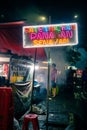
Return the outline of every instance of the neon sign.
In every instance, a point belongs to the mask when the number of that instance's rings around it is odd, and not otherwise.
[[[23,29],[23,47],[25,48],[40,47],[46,47],[61,46],[75,45],[78,44],[78,39],[77,24],[75,23],[70,23],[66,24],[55,24],[47,25],[31,26],[24,26]]]

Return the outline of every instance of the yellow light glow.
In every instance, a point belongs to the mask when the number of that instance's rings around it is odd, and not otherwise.
[[[78,15],[75,15],[74,18],[78,18]]]
[[[44,64],[48,64],[48,62],[46,61],[41,62]]]
[[[9,62],[10,60],[10,58],[6,57],[0,57],[0,62]]]
[[[46,20],[46,17],[42,16],[41,15],[41,19],[42,21]]]
[[[48,69],[48,67],[40,67],[40,69]]]

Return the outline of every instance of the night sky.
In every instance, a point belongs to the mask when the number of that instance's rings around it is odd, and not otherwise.
[[[51,16],[51,22],[54,23],[59,23],[70,22],[74,21],[74,15],[77,14],[78,14],[78,17],[77,22],[79,22],[81,24],[85,24],[85,23],[87,19],[86,16],[87,18],[86,11],[86,4],[84,0],[83,1],[77,0],[2,0],[0,4],[0,19],[1,23],[2,21],[4,22],[11,21],[15,21],[24,19],[28,21],[29,23],[34,20],[34,22],[35,24],[35,20],[38,21],[36,20],[37,16],[43,15],[47,17]],[[32,18],[33,16],[35,18]],[[34,19],[32,20],[30,19]]]
[[[86,1],[82,0],[2,0],[0,4],[0,23],[6,22],[19,21],[23,20],[24,21],[30,25],[44,24],[48,24],[49,22],[49,16],[51,16],[51,23],[54,24],[67,23],[72,22],[76,22],[78,23],[79,33],[79,39],[80,43],[86,42],[87,40],[86,28],[87,18],[87,12]],[[38,16],[45,16],[47,18],[46,21],[42,22],[41,19],[37,19],[40,17]],[[75,20],[74,15],[78,15],[78,18],[76,19]]]

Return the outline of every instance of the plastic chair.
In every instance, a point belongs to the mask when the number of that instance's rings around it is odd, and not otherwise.
[[[23,130],[29,130],[28,125],[31,121],[33,128],[33,130],[39,130],[38,116],[39,115],[33,114],[28,114],[24,116],[23,124],[22,129]]]

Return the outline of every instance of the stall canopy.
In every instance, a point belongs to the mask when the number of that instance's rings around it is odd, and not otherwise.
[[[43,48],[23,48],[23,44],[22,33],[22,27],[26,25],[27,24],[23,21],[19,21],[17,22],[1,23],[0,26],[0,52],[4,52],[5,53],[9,51],[11,51],[12,54],[17,54],[19,56],[29,56],[34,58],[35,54],[36,51],[36,58],[39,60],[46,60],[46,56],[45,49]]]

